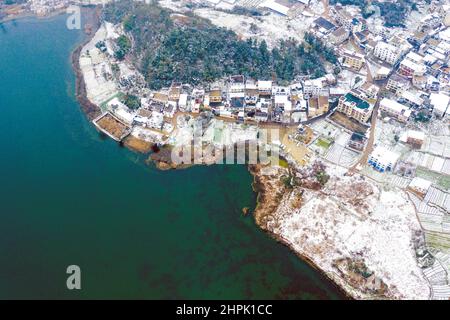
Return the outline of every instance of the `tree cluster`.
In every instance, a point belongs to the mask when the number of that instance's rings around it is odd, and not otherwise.
[[[336,63],[337,61],[332,49],[327,48],[323,43],[309,34],[306,34],[304,43],[300,44],[292,39],[281,41],[276,48],[270,49],[265,41],[258,41],[254,39],[242,40],[232,31],[214,26],[211,22],[188,13],[184,15],[173,14],[170,10],[162,8],[155,3],[146,4],[129,0],[123,0],[118,2],[113,2],[107,5],[104,12],[104,18],[108,21],[115,23],[122,23],[125,30],[132,35],[134,42],[133,55],[138,67],[145,77],[150,87],[156,89],[170,85],[173,80],[194,84],[210,82],[216,79],[235,74],[240,74],[259,79],[271,79],[291,81],[298,75],[310,75],[314,77],[322,76],[325,72],[324,62]],[[121,59],[130,47],[128,40],[118,38],[117,58]]]

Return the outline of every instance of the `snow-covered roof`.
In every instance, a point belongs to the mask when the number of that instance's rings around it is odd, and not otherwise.
[[[183,93],[181,94],[180,95],[179,100],[179,104],[182,105],[186,105],[187,101],[188,95],[184,93]]]
[[[390,150],[383,146],[377,146],[371,154],[371,157],[376,158],[377,162],[386,166],[390,164],[395,164],[400,156],[399,154]]]
[[[411,51],[412,52],[409,52],[406,56],[406,58],[412,61],[417,63],[421,63],[423,60],[423,56],[420,55]]]
[[[403,112],[404,113],[406,113],[407,110],[409,110],[409,108],[397,102],[397,101],[386,98],[383,98],[380,103],[380,107],[388,109],[394,112],[399,114]]]
[[[414,71],[419,73],[423,73],[426,71],[426,67],[422,64],[417,63],[407,58],[405,58],[401,63],[401,65],[406,67]]]
[[[392,70],[386,67],[383,66],[377,70],[377,74],[380,75],[388,75],[390,72]]]
[[[445,113],[449,104],[450,100],[450,97],[442,93],[431,93],[430,98],[430,102],[432,106],[433,106],[435,110],[440,112]]]
[[[258,83],[258,88],[261,89],[271,89],[272,87],[272,81],[265,81],[259,80]]]
[[[419,177],[414,177],[416,178],[413,178],[409,185],[410,188],[418,190],[422,190],[426,192],[430,187],[432,183],[429,181]]]
[[[402,99],[403,98],[417,105],[421,105],[424,101],[423,100],[420,96],[409,91],[403,91],[402,95]]]
[[[287,15],[290,8],[284,5],[273,0],[266,0],[262,5],[262,6],[272,10],[279,13],[283,15]]]
[[[407,133],[408,138],[412,138],[418,140],[425,140],[425,133],[421,131],[413,130],[408,130]]]
[[[439,33],[439,37],[443,40],[450,41],[450,28],[448,28],[444,30]]]

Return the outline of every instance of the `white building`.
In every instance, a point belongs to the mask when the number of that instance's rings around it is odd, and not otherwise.
[[[236,98],[244,98],[245,96],[245,83],[241,82],[231,82],[228,87],[228,97],[229,99]]]
[[[398,48],[392,45],[385,42],[379,41],[381,42],[378,42],[374,49],[374,56],[392,65],[394,65],[399,59],[401,55],[401,50]]]
[[[179,98],[178,105],[179,109],[183,111],[186,111],[187,109],[187,105],[188,95],[184,93],[182,93]]]
[[[448,106],[450,101],[450,97],[442,93],[431,93],[430,98],[430,103],[433,107],[434,109],[433,111],[436,116],[442,117],[446,114]]]
[[[382,146],[377,146],[374,150],[369,157],[368,164],[372,166],[376,170],[381,172],[390,171],[393,169],[398,160],[400,156],[399,154],[389,150]]]
[[[257,84],[258,90],[260,95],[269,96],[272,94],[272,81],[264,81],[258,80]]]
[[[394,117],[398,120],[402,122],[407,122],[411,114],[411,110],[408,107],[401,104],[393,100],[387,98],[383,98],[380,103],[380,109],[381,111],[386,113],[390,116]]]
[[[323,78],[324,77],[310,80],[305,80],[303,83],[303,94],[306,96],[319,96],[323,91],[325,87]]]
[[[131,125],[133,122],[135,115],[134,111],[133,113],[125,104],[123,104],[117,97],[108,102],[108,107],[114,115],[125,123],[129,125]]]
[[[409,52],[403,60],[401,61],[398,72],[400,74],[409,78],[411,78],[414,76],[422,76],[424,75],[426,71],[426,67],[423,62],[424,62],[424,57],[421,56],[413,52]]]
[[[287,16],[290,9],[289,3],[287,2],[285,3],[280,1],[272,0],[268,0],[263,3],[262,4],[261,6],[271,10],[282,15]]]

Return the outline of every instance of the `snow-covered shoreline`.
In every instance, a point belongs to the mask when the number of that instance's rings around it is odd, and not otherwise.
[[[289,247],[298,255],[321,271],[341,288],[351,297],[357,299],[430,299],[430,288],[416,259],[415,248],[423,244],[423,236],[412,204],[403,191],[383,190],[373,183],[358,176],[346,177],[337,169],[327,171],[335,172],[323,190],[317,191],[295,187],[292,191],[286,192],[276,209],[263,227],[274,237]],[[347,193],[354,188],[359,189],[358,193]],[[364,199],[364,205],[359,201]]]

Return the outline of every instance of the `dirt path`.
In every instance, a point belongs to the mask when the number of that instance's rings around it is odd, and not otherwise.
[[[373,110],[371,121],[370,135],[365,148],[359,161],[349,169],[348,173],[352,175],[358,171],[357,167],[360,165],[363,166],[367,163],[370,154],[373,150],[374,143],[375,139],[375,132],[378,113],[379,105],[379,103],[381,99],[380,95],[379,95]]]
[[[325,9],[323,14],[322,14],[325,18],[329,19],[330,18],[329,13],[329,0],[322,0],[322,1],[324,8]]]
[[[349,41],[350,41],[351,46],[352,45],[355,50],[356,51],[360,54],[364,55],[364,56],[366,55],[364,51],[361,47],[357,45],[352,35]],[[373,83],[373,77],[371,71],[367,62],[366,61],[365,65],[367,73],[366,81],[369,83]]]

